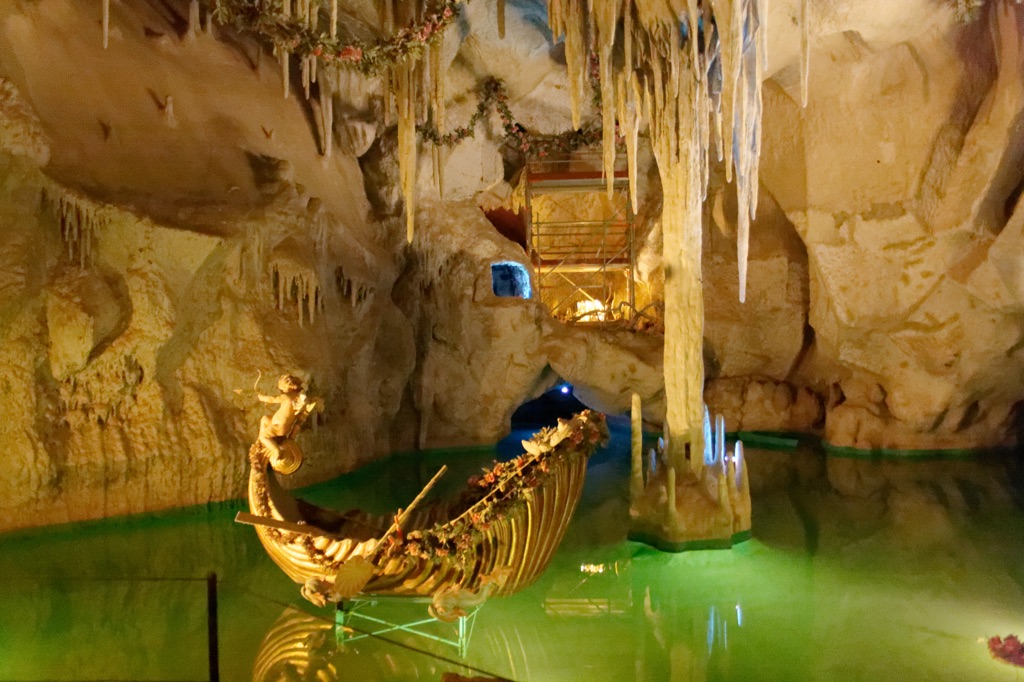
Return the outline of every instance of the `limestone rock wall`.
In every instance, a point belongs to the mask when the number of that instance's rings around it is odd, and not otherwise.
[[[392,296],[418,331],[416,369],[407,390],[405,410],[396,424],[396,442],[409,449],[491,443],[507,433],[510,416],[517,406],[537,392],[546,361],[540,350],[543,319],[547,314],[535,299],[495,296],[492,284],[491,263],[514,262],[530,267],[522,248],[498,234],[473,202],[446,202],[443,206],[425,200],[416,215],[418,235],[411,247],[405,272],[397,283]]]
[[[814,337],[797,375],[827,400],[824,434],[832,443],[862,447],[918,448],[991,446],[1014,438],[1013,411],[1021,396],[1020,299],[1014,284],[1018,259],[1003,254],[1020,251],[1019,215],[1021,138],[1021,8],[1009,3],[990,3],[978,23],[960,27],[941,12],[899,42],[873,41],[854,31],[820,39],[813,60],[810,106],[800,109],[791,79],[783,72],[766,89],[766,138],[762,182],[794,225],[806,246],[810,293],[808,321]]]
[[[307,463],[293,478],[296,485],[326,479],[391,450],[391,426],[416,359],[414,329],[389,296],[399,272],[396,229],[372,221],[355,152],[365,150],[377,130],[362,130],[362,138],[326,160],[302,99],[283,99],[276,64],[258,61],[256,45],[180,31],[188,3],[113,4],[111,44],[104,52],[91,3],[50,0],[43,3],[0,7],[0,145],[0,365],[6,409],[0,436],[10,454],[0,481],[0,530],[199,504],[244,496],[248,447],[267,408],[256,401],[252,386],[273,394],[278,372],[296,372],[328,406],[302,441]]]

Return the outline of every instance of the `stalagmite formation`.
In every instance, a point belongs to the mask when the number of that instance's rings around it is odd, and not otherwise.
[[[678,472],[661,438],[657,450],[652,450],[645,472],[642,458],[637,454],[636,429],[634,433],[634,450],[631,483],[631,539],[646,542],[668,551],[682,551],[691,549],[726,548],[750,538],[751,520],[750,488],[744,459],[742,442],[737,441],[731,454],[726,448],[725,419],[719,415],[712,430],[709,412],[705,411],[702,422],[706,446],[703,452],[693,454],[705,464],[698,475],[687,471]]]
[[[643,458],[642,407],[641,395],[634,392],[631,397],[631,467],[630,490],[630,499],[638,499],[643,495],[644,489],[643,466]]]

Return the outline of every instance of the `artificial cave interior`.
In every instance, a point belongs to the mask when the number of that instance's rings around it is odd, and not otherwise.
[[[5,454],[0,481],[0,682],[51,680],[647,680],[1011,680],[1024,661],[1024,471],[1024,5],[1014,0],[9,0],[0,4],[0,360]]]

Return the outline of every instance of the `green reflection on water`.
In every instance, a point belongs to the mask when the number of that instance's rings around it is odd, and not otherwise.
[[[336,638],[333,611],[315,609],[299,600],[296,588],[267,558],[251,529],[231,522],[238,505],[61,528],[0,538],[0,614],[0,680],[207,680],[207,619],[204,575],[213,570],[219,575],[219,640],[222,680],[248,680],[282,622],[303,634],[303,665],[274,671],[283,678],[357,680],[439,680],[445,671],[528,680],[1017,680],[1017,671],[991,659],[978,638],[1024,630],[1024,515],[1009,506],[966,513],[938,510],[911,495],[908,502],[841,498],[814,476],[795,477],[754,496],[754,539],[731,550],[667,554],[625,540],[628,525],[626,440],[620,430],[608,449],[594,458],[581,506],[554,563],[535,585],[512,597],[491,600],[478,612],[464,659],[454,646],[400,632],[348,642]],[[307,492],[310,498],[341,508],[364,506],[381,512],[406,503],[445,459],[444,455],[396,457]],[[494,456],[488,451],[454,453],[458,466],[445,483],[452,490]],[[399,622],[424,618],[424,603],[370,606],[378,618]],[[779,457],[816,456],[749,452],[751,467],[779,467]],[[436,625],[437,633],[452,637],[455,626]]]

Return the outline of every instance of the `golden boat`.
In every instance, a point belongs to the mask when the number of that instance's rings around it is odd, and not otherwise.
[[[431,503],[395,517],[371,515],[361,511],[334,512],[293,497],[278,480],[265,445],[257,441],[250,450],[249,515],[239,514],[239,521],[252,524],[269,556],[291,579],[303,586],[303,596],[318,604],[349,599],[356,595],[400,595],[433,598],[432,615],[449,621],[488,596],[511,594],[529,585],[544,571],[561,541],[581,495],[588,458],[608,436],[603,414],[587,410],[542,430],[523,443],[525,453],[507,462],[500,462],[469,482],[458,498]],[[280,445],[294,459],[297,449],[290,438]],[[364,575],[346,568],[365,568]],[[293,460],[287,471],[297,469]]]

